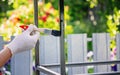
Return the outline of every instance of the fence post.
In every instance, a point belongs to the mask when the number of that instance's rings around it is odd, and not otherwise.
[[[117,34],[116,39],[116,45],[117,53],[116,51],[117,55],[117,59],[119,59],[120,61],[120,34]],[[117,70],[120,71],[120,64],[117,65]]]
[[[92,37],[93,45],[93,51],[94,56],[93,59],[94,57],[94,61],[103,61],[110,60],[110,38],[108,33],[93,33]],[[94,70],[95,74],[97,72],[106,72],[110,71],[110,65],[102,65],[98,66],[95,66]]]
[[[73,35],[68,35],[67,41],[68,47],[68,63],[72,63],[76,62],[77,63],[82,62],[86,62],[87,60],[87,35],[85,34],[71,34]],[[79,74],[87,73],[87,67],[82,67],[84,66],[80,67],[81,66],[77,67],[69,67],[68,70],[68,75]]]

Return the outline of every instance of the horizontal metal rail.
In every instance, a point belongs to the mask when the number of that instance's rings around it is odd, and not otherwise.
[[[107,72],[95,73],[83,74],[74,74],[77,75],[120,75],[120,72],[116,72],[118,71],[114,72]]]
[[[66,67],[78,67],[82,66],[95,65],[103,65],[107,64],[105,65],[110,64],[120,64],[120,60],[116,60],[112,61],[97,61],[89,62],[75,63],[68,63],[67,62]],[[44,64],[40,66],[49,67],[60,67],[60,64]]]
[[[60,74],[51,70],[41,66],[37,66],[37,70],[39,70],[39,71],[49,75],[60,75]]]
[[[92,41],[92,38],[87,38],[88,43],[90,41]],[[115,38],[110,38],[110,40],[113,40]],[[68,39],[65,39],[65,43],[67,40]]]
[[[82,66],[95,65],[102,65],[115,64],[120,64],[120,60],[116,60],[112,61],[98,61],[90,62],[76,63],[68,63],[67,62],[66,67],[78,67]],[[118,71],[114,72],[108,72],[94,73],[80,74],[74,74],[77,75],[120,75],[120,72]],[[52,64],[54,65],[49,64],[45,64],[41,66],[48,67],[54,67],[55,68],[56,67],[60,67],[60,64]],[[51,74],[54,75],[59,75],[57,74]],[[49,74],[50,74],[50,73],[49,72]]]

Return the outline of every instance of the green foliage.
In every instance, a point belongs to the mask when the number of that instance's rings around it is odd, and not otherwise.
[[[68,29],[66,33],[71,33],[73,31],[72,28],[73,26],[74,32],[75,33],[88,33],[88,36],[91,36],[92,33],[99,32],[114,32],[114,34],[113,33],[110,35],[114,35],[116,32],[115,30],[118,29],[119,25],[115,26],[109,26],[108,23],[111,24],[107,21],[108,19],[109,18],[105,16],[111,14],[115,13],[116,8],[117,9],[120,9],[120,4],[119,0],[75,0],[77,1],[71,0],[64,0],[64,4],[68,6],[66,7],[65,5],[65,25],[67,25],[67,29]],[[53,21],[53,18],[58,18],[60,17],[58,16],[59,12],[58,10],[55,9],[59,9],[59,0],[42,0],[45,2],[39,7],[39,27],[46,27],[55,29],[59,29],[59,23],[55,22],[55,19]],[[12,2],[10,3],[14,2],[12,8],[13,6],[16,11],[18,9],[20,12],[19,14],[21,14],[20,17],[21,19],[20,23],[24,24],[22,23],[28,24],[33,23],[33,16],[32,5],[31,5],[31,9],[30,8],[29,4],[30,5],[32,1],[33,0],[9,0]],[[21,10],[20,7],[22,8],[22,5],[26,5],[27,8],[30,9],[29,12],[31,14],[27,14],[25,10],[21,12],[20,10]],[[42,18],[46,19],[46,13],[48,9],[49,11],[50,9],[50,14],[48,18],[47,16],[47,21],[45,22],[41,20],[40,19]],[[8,11],[7,16],[9,16],[11,15],[11,11]],[[90,15],[90,11],[94,12],[92,13],[94,14]],[[52,6],[54,9],[51,10],[51,4],[52,4]],[[114,30],[107,30],[111,28],[110,27],[114,29]],[[91,20],[91,17],[94,17],[94,20]],[[3,20],[5,21],[7,19],[2,19],[3,22]],[[49,2],[51,2],[52,3],[50,4]],[[22,14],[26,13],[25,15]],[[52,12],[53,12],[54,10],[54,14]],[[54,24],[54,28],[53,26]],[[48,5],[45,5],[46,4]],[[46,8],[43,8],[44,7]],[[29,16],[26,16],[27,15]],[[97,24],[94,24],[95,23]]]
[[[88,73],[94,73],[94,69],[93,68],[89,68],[88,71]]]
[[[117,33],[119,33],[118,27],[120,26],[120,10],[119,10],[115,8],[114,9],[114,13],[112,15],[108,15],[107,17],[108,21],[107,19],[108,32],[109,32],[111,37],[114,38],[111,42],[111,48],[115,48],[116,44],[115,43],[115,38]]]
[[[106,32],[107,27],[106,23],[106,19],[107,20],[105,16],[106,14],[106,9],[103,9],[106,4],[107,1],[110,2],[107,0],[103,1],[104,0],[74,0],[76,1],[72,0],[64,0],[64,4],[68,6],[69,6],[69,10],[68,14],[70,14],[70,19],[68,23],[69,24],[73,26],[74,32],[75,33],[88,33],[88,36],[93,36],[90,34],[97,32]],[[56,0],[43,0],[47,3],[48,2],[52,2],[53,6],[54,4],[57,9],[58,7],[58,5],[56,5],[60,2]],[[90,15],[89,12],[92,11],[93,13],[93,15]],[[91,21],[91,16],[94,17],[94,20]],[[90,6],[91,4],[92,8]],[[107,12],[109,12],[108,10]],[[95,22],[95,26],[94,24]]]
[[[7,17],[6,14],[7,10],[13,9],[12,6],[12,4],[8,1],[10,0],[0,0],[0,16],[1,18],[6,17]],[[0,23],[2,21],[0,18]]]
[[[11,35],[16,35],[20,33],[21,33],[21,28],[20,30],[19,26],[24,24],[26,25],[33,24],[34,22],[34,17],[33,2],[29,1],[30,2],[27,2],[20,0],[21,2],[19,3],[20,2],[16,0],[15,2],[15,6],[13,2],[13,6],[16,8],[14,10],[8,11],[7,12],[7,16],[9,16],[9,18],[7,19],[2,19],[4,20],[1,25],[0,30],[0,35],[4,36],[5,41],[6,40],[9,40]],[[39,9],[38,16],[38,20],[39,18],[38,22],[39,22],[38,24],[40,28],[48,28],[55,29],[59,30],[59,11],[53,7],[51,3],[47,3],[45,4],[41,2],[39,2],[38,5],[38,11]],[[73,30],[71,25],[68,25],[67,22],[70,18],[68,12],[68,8],[69,7],[65,6],[65,20],[64,18],[65,22],[65,30],[68,32],[64,32],[67,34],[72,33]],[[25,2],[25,4],[23,4],[24,2]],[[22,5],[19,5],[20,3]],[[21,11],[24,10],[26,11]],[[18,5],[16,5],[17,3]],[[26,5],[27,4],[29,5]]]
[[[97,6],[98,2],[98,0],[87,0],[90,4],[90,8],[93,8]]]
[[[14,0],[12,1],[13,3],[13,8],[17,9],[18,8],[22,5],[30,6],[28,5],[33,2],[31,1],[33,0]]]

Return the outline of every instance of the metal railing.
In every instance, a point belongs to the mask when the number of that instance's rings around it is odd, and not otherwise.
[[[52,75],[66,75],[66,73],[65,68],[68,67],[77,67],[91,65],[96,65],[111,64],[116,64],[120,63],[120,60],[108,61],[98,61],[94,62],[96,61],[92,62],[77,63],[69,63],[65,64],[65,60],[64,45],[64,0],[59,0],[60,15],[60,33],[61,31],[60,39],[60,64],[56,64],[50,65],[49,64],[41,65],[39,63],[39,59],[40,61],[39,56],[39,51],[38,53],[39,49],[39,41],[37,44],[35,48],[36,49],[35,52],[36,57],[35,55],[36,72],[36,75],[40,75],[40,72],[47,73],[45,74]],[[38,0],[34,0],[34,22],[37,27],[38,25]],[[105,73],[94,73],[91,75],[95,74],[93,75],[107,75],[116,74],[114,75],[120,74],[120,72],[105,72],[107,73],[103,72]],[[47,68],[48,67],[60,67],[60,73],[55,72]],[[87,75],[85,74],[77,74],[80,75]]]
[[[120,60],[116,60],[112,61],[98,61],[90,62],[76,63],[68,63],[64,66],[69,67],[78,67],[82,66],[95,65],[102,65],[115,64],[120,64]],[[38,70],[44,73],[50,75],[48,74],[53,75],[63,75],[61,74],[60,74],[49,69],[46,69],[51,67],[54,68],[58,67],[56,68],[60,67],[60,64],[58,64],[54,63],[53,65],[49,64],[44,64],[40,66],[37,67]],[[119,75],[120,73],[120,71],[115,71],[117,72],[108,72],[94,73],[88,73],[87,75]],[[75,74],[78,75],[85,75],[87,74]]]

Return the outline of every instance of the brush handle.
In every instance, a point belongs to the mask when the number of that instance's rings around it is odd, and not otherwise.
[[[56,36],[60,36],[61,34],[60,35],[60,31],[56,30],[52,30],[47,28],[38,28],[38,31],[43,33],[46,34]]]

